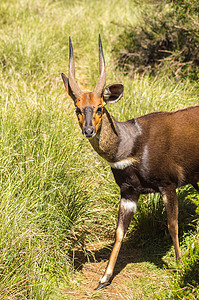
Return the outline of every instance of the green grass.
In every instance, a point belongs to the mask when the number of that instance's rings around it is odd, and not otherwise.
[[[176,109],[199,102],[194,84],[185,79],[177,83],[166,74],[153,78],[146,75],[136,76],[133,80],[115,68],[114,58],[112,54],[112,44],[122,31],[122,24],[135,24],[139,21],[140,9],[133,1],[90,1],[57,1],[41,0],[33,1],[23,0],[11,1],[1,0],[0,5],[0,90],[1,115],[0,182],[0,299],[47,299],[61,285],[66,285],[70,280],[71,262],[69,252],[73,249],[86,249],[85,243],[112,235],[116,224],[119,194],[108,165],[99,158],[81,135],[74,112],[73,103],[67,96],[60,76],[60,72],[68,73],[68,35],[72,37],[76,61],[76,77],[82,87],[93,89],[98,78],[98,34],[101,33],[107,69],[107,84],[118,81],[124,83],[125,89],[123,100],[108,108],[118,120],[124,120],[153,111]]]

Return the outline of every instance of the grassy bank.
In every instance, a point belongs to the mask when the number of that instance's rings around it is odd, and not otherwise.
[[[1,0],[0,5],[0,73],[1,130],[0,166],[1,170],[0,209],[0,299],[47,299],[59,285],[65,286],[70,283],[71,257],[71,249],[85,249],[85,242],[100,240],[112,234],[117,220],[118,190],[114,182],[108,166],[90,148],[87,141],[82,138],[74,112],[73,104],[66,95],[60,75],[61,71],[67,73],[68,59],[68,35],[72,37],[76,60],[76,77],[82,87],[92,89],[98,79],[98,33],[101,32],[107,69],[107,84],[114,82],[123,82],[125,87],[123,100],[108,108],[118,120],[122,120],[157,110],[171,110],[198,103],[195,84],[190,82],[188,78],[183,79],[178,82],[163,73],[157,77],[145,75],[135,75],[133,80],[115,68],[115,62],[112,52],[112,44],[123,30],[122,24],[136,24],[139,20],[141,12],[133,1],[73,1],[23,0],[11,1]]]

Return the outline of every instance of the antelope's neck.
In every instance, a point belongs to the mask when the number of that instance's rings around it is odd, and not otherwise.
[[[95,137],[94,138],[89,140],[89,141],[94,149],[98,154],[109,162],[110,162],[114,161],[117,151],[120,139],[116,122],[104,107],[104,112],[102,116],[102,119],[101,126],[98,131]]]
[[[107,160],[111,167],[116,168],[124,168],[127,166],[132,164],[132,162],[135,158],[135,151],[134,146],[136,137],[140,134],[139,127],[134,119],[126,122],[118,122],[110,115],[105,108],[104,114],[103,112],[101,127],[98,132],[94,138],[89,140],[92,146],[97,153],[106,160]]]

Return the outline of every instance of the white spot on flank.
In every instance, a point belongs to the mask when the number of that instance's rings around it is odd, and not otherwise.
[[[111,167],[115,169],[121,169],[121,170],[134,164],[137,162],[138,162],[138,160],[132,157],[129,157],[129,158],[116,162],[108,162]]]
[[[145,145],[144,148],[142,156],[142,159],[145,164],[148,162],[149,151],[148,150],[148,145]]]
[[[142,129],[140,125],[136,119],[135,120],[135,124],[137,128],[138,132],[138,134],[141,134],[142,133]]]
[[[142,168],[145,175],[143,176],[147,176],[148,173],[150,168],[149,163],[149,152],[147,143],[144,147],[142,155]]]

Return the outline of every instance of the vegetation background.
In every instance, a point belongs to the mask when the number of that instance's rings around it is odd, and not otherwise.
[[[107,84],[114,82],[122,82],[125,87],[123,100],[107,108],[119,120],[124,120],[154,111],[179,109],[189,105],[198,104],[199,24],[198,18],[199,8],[196,0],[162,1],[111,0],[107,1],[75,0],[0,0],[0,99],[1,103],[0,192],[0,299],[74,299],[66,290],[77,291],[84,278],[75,268],[78,257],[77,253],[81,253],[87,261],[96,259],[94,249],[108,248],[114,237],[119,197],[119,192],[108,166],[93,151],[81,134],[75,117],[73,103],[66,95],[60,74],[68,70],[68,36],[72,37],[76,62],[76,77],[82,88],[93,89],[98,78],[98,34],[101,33],[107,70]],[[191,186],[179,190],[180,206],[179,224],[180,228],[180,239],[184,266],[175,271],[174,252],[167,230],[164,208],[159,195],[143,196],[134,220],[131,225],[127,237],[141,257],[145,257],[143,252],[149,256],[148,262],[130,264],[129,272],[138,267],[147,274],[147,280],[137,274],[132,280],[138,285],[130,285],[123,299],[198,299],[199,287],[199,257],[198,228],[199,196]],[[158,263],[154,266],[153,258],[161,257],[163,264]],[[101,294],[92,293],[91,298],[105,297],[102,290]],[[167,275],[161,284],[158,280],[163,273]]]

